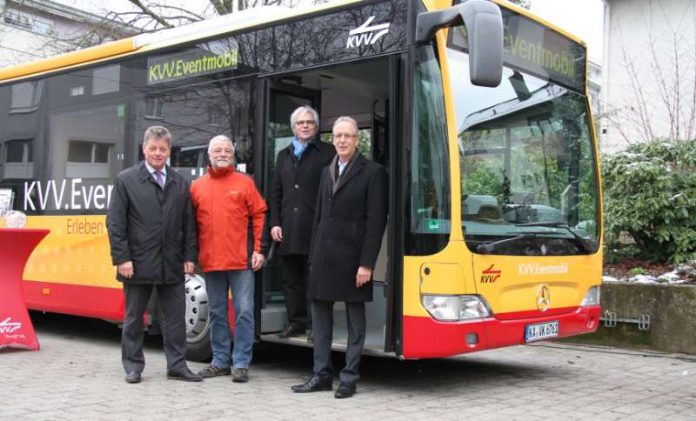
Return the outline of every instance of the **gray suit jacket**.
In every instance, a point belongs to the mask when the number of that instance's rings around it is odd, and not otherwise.
[[[143,162],[123,171],[116,177],[107,218],[107,223],[113,264],[116,265],[131,260],[134,266],[134,275],[130,280],[117,275],[120,281],[138,283],[173,283],[184,282],[183,261],[197,262],[197,240],[195,220],[193,214],[188,181],[175,171],[168,167],[165,187],[161,189],[149,172]]]

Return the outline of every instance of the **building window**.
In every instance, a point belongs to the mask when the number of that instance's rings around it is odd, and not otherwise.
[[[4,22],[10,25],[16,26],[22,28],[31,30],[32,26],[32,19],[28,14],[13,10],[6,10],[4,17]]]
[[[21,113],[32,112],[36,110],[40,101],[43,87],[43,81],[32,81],[30,82],[23,82],[12,85],[11,90],[10,113]]]
[[[93,144],[92,142],[76,141],[70,141],[68,151],[68,161],[71,162],[81,163],[92,162],[92,156]]]
[[[53,33],[54,29],[54,24],[50,21],[45,19],[37,18],[39,17],[34,17],[32,28],[33,31],[39,34],[45,35],[49,35]]]
[[[114,145],[111,143],[98,142],[79,140],[70,140],[68,146],[68,156],[66,170],[66,177],[71,178],[105,178],[109,177],[109,159],[110,153]]]
[[[162,97],[158,96],[146,96],[146,108],[144,117],[148,119],[163,119],[163,102]]]
[[[54,23],[47,19],[38,17],[25,12],[21,12],[16,10],[9,9],[4,12],[3,21],[7,24],[31,31],[43,35],[48,35],[54,32]]]
[[[224,117],[223,111],[216,105],[212,105],[208,107],[208,124],[215,126],[222,126]]]
[[[93,69],[92,86],[92,94],[95,95],[110,93],[119,91],[120,79],[120,65],[116,64]]]
[[[108,163],[110,145],[104,144],[98,143],[100,144],[95,144],[94,151],[94,163]]]
[[[84,94],[84,86],[78,86],[70,89],[70,96],[77,97],[75,96],[80,96]]]
[[[26,141],[21,141],[16,140],[14,141],[8,141],[6,144],[6,154],[5,163],[20,163],[25,162],[24,156],[25,154],[25,147]]]
[[[0,167],[3,169],[0,175],[4,178],[31,179],[33,176],[33,160],[32,139],[22,139],[20,140],[10,140],[5,142],[4,155],[4,165]]]

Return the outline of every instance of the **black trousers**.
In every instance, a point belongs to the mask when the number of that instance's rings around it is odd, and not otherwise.
[[[312,300],[313,330],[314,345],[313,349],[314,361],[313,371],[316,376],[324,377],[333,376],[333,370],[331,358],[331,347],[333,336],[333,310],[334,302]],[[341,382],[353,384],[359,380],[359,369],[366,333],[365,302],[345,302],[348,336],[345,366],[340,372],[339,377]]]
[[[283,280],[283,286],[288,322],[289,325],[301,328],[311,328],[311,313],[308,306],[307,293],[307,280],[308,276],[307,255],[285,255],[282,262],[283,266],[282,274]]]
[[[142,347],[144,336],[143,316],[154,287],[157,291],[157,297],[164,316],[162,323],[163,345],[167,362],[167,371],[180,372],[187,368],[185,357],[186,343],[185,320],[185,294],[183,282],[174,284],[142,284],[124,283],[123,287],[125,299],[125,314],[122,331],[122,363],[126,374],[132,371],[143,372],[145,361]]]

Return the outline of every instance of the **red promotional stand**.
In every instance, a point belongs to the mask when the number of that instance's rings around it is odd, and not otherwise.
[[[18,229],[0,228],[0,349],[7,347],[25,348],[31,350],[39,350],[39,344],[30,318],[24,300],[22,287],[24,267],[29,256],[42,239],[48,234],[50,230],[40,229]]]

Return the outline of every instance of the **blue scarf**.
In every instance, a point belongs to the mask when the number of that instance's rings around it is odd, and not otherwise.
[[[300,142],[295,138],[293,138],[292,142],[294,149],[294,154],[295,158],[299,160],[302,156],[306,149],[309,143],[310,142],[304,143],[304,144]]]

